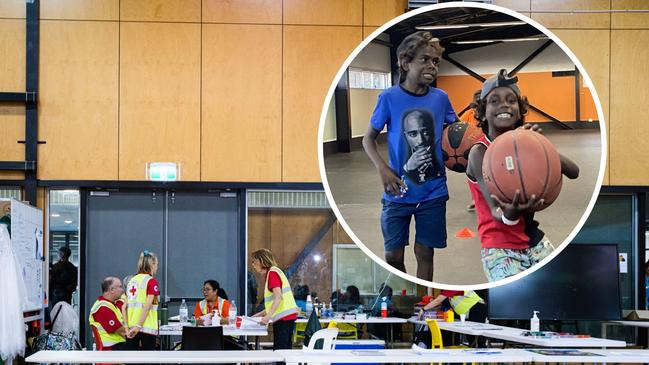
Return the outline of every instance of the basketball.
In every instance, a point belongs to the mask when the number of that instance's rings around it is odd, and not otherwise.
[[[482,130],[473,124],[461,122],[456,122],[444,129],[442,137],[442,151],[443,161],[448,169],[458,172],[465,172],[468,161],[469,152],[476,140],[480,138],[483,134]]]
[[[558,197],[562,184],[561,165],[559,153],[549,140],[539,133],[523,129],[517,129],[505,133],[495,139],[484,155],[482,170],[484,180],[490,193],[496,196],[503,202],[511,203],[516,190],[520,190],[519,201],[525,204],[533,194],[540,199],[544,199],[544,203],[534,210],[538,211],[547,208]]]

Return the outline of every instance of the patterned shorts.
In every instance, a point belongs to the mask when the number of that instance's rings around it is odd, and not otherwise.
[[[517,274],[533,266],[549,255],[555,249],[547,237],[544,237],[536,246],[526,249],[513,249],[483,248],[481,251],[483,268],[489,282],[500,280]]]

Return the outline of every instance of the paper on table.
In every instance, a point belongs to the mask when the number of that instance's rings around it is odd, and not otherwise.
[[[241,327],[239,328],[246,329],[254,329],[265,328],[266,326],[259,323],[260,319],[256,319],[251,317],[246,316],[242,318]]]
[[[413,344],[411,348],[415,353],[420,354],[433,354],[437,355],[448,354],[448,352],[446,352],[436,349],[428,349],[417,346],[419,345]]]

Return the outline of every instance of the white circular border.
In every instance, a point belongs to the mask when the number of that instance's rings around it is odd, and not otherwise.
[[[338,71],[327,93],[321,114],[318,132],[318,158],[321,177],[324,189],[330,205],[340,223],[351,238],[362,251],[385,269],[398,276],[424,286],[442,289],[477,290],[491,288],[509,283],[531,274],[545,265],[556,256],[572,241],[584,224],[591,212],[598,197],[604,177],[607,153],[606,125],[600,100],[590,77],[581,63],[571,50],[554,34],[546,28],[529,17],[499,6],[479,3],[455,2],[426,6],[406,13],[395,18],[381,26],[359,44],[347,58]],[[580,220],[560,246],[547,257],[533,267],[511,277],[493,282],[471,285],[452,285],[423,280],[396,269],[379,257],[362,243],[349,226],[340,212],[331,193],[324,164],[323,145],[324,127],[329,104],[338,81],[358,54],[376,37],[394,25],[404,20],[422,13],[445,8],[478,8],[491,10],[507,14],[526,22],[542,32],[558,45],[578,68],[588,87],[594,100],[600,124],[601,148],[599,173],[594,191],[589,203]]]

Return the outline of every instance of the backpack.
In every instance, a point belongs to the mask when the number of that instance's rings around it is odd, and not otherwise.
[[[43,350],[59,350],[76,351],[81,350],[81,347],[75,336],[74,332],[59,332],[49,331],[36,337],[33,342],[32,347],[32,353]],[[63,306],[59,306],[59,309],[56,313],[52,322],[52,329],[54,325],[60,313]]]

